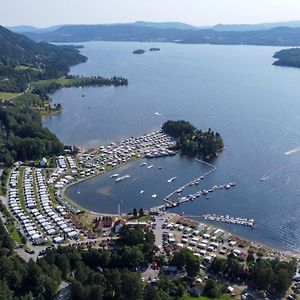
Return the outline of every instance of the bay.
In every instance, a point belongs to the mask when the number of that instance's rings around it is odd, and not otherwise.
[[[64,143],[92,147],[157,130],[167,119],[184,119],[203,129],[211,128],[222,135],[227,149],[213,163],[218,169],[201,183],[206,187],[231,181],[238,183],[231,191],[215,191],[209,200],[203,199],[188,203],[179,207],[175,211],[192,215],[213,213],[255,218],[257,223],[255,230],[224,224],[220,225],[238,234],[283,249],[298,252],[300,247],[300,133],[300,90],[299,86],[300,70],[272,66],[274,52],[281,48],[275,47],[193,45],[108,42],[84,42],[83,54],[88,57],[87,63],[73,67],[70,73],[84,75],[123,76],[129,79],[129,87],[75,88],[62,89],[52,95],[54,103],[61,103],[64,109],[62,114],[44,119],[44,125],[56,134]],[[163,166],[162,170],[154,169],[151,175],[141,171],[138,164],[128,165],[124,171],[131,175],[130,179],[117,185],[109,178],[109,174],[97,177],[70,188],[67,193],[81,205],[88,209],[101,212],[116,212],[118,203],[124,212],[134,207],[150,207],[162,202],[162,198],[177,186],[206,171],[207,167],[197,162],[177,156],[173,158],[155,160],[152,164]],[[143,55],[133,55],[131,51],[141,48],[148,49],[154,46],[162,48],[160,52],[147,52]],[[174,176],[179,177],[171,184],[167,184],[166,180]],[[140,195],[140,190],[146,191]]]

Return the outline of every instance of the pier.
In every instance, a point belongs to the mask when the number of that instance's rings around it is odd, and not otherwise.
[[[255,224],[255,220],[253,219],[244,218],[238,217],[234,217],[227,215],[221,215],[211,214],[207,214],[202,216],[205,220],[227,223],[239,225],[248,226],[253,228]]]

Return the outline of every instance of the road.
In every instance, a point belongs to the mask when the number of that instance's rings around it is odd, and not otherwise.
[[[160,215],[155,217],[156,228],[153,231],[155,235],[155,245],[160,248],[161,248],[163,243],[162,236],[164,230],[162,228],[163,223],[170,218],[170,214],[162,214]]]

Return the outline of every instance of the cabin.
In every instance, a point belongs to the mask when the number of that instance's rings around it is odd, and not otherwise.
[[[124,220],[120,219],[116,221],[114,225],[114,231],[117,235],[119,233],[121,229],[126,223]]]
[[[188,291],[190,295],[190,296],[195,297],[200,297],[204,290],[204,286],[203,283],[202,283],[198,281],[198,282],[195,283]]]

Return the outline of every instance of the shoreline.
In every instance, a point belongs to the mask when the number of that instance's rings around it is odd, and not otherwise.
[[[185,218],[195,221],[199,223],[202,223],[208,226],[213,226],[219,229],[221,229],[226,233],[230,233],[233,237],[237,237],[243,240],[245,240],[251,244],[254,244],[261,247],[265,248],[265,249],[274,253],[279,253],[282,255],[284,255],[295,258],[300,259],[300,252],[298,253],[282,249],[277,248],[276,246],[272,246],[262,242],[252,239],[247,238],[239,234],[232,233],[232,232],[217,224],[213,223],[211,223],[197,219],[188,217]],[[184,215],[176,214],[178,213],[172,213],[179,216],[184,217]]]
[[[275,246],[270,245],[264,242],[262,242],[252,239],[250,239],[242,235],[233,233],[219,224],[207,222],[200,220],[196,218],[186,217],[177,213],[173,212],[170,210],[166,210],[162,212],[168,214],[175,216],[184,217],[191,220],[195,221],[199,223],[202,223],[208,226],[213,226],[224,231],[225,233],[229,233],[233,236],[247,241],[248,243],[256,245],[265,248],[269,252],[275,253],[299,259],[300,257],[300,253],[295,252],[288,250],[281,249]],[[101,212],[95,212],[91,210],[85,208],[80,205],[75,201],[68,197],[66,193],[70,187],[85,181],[91,179],[109,172],[120,168],[126,165],[129,165],[134,162],[145,158],[138,158],[130,162],[125,163],[117,167],[110,170],[87,177],[71,183],[64,187],[61,191],[62,196],[64,199],[66,201],[78,208],[82,210],[86,213],[101,216],[118,216],[118,214],[105,213]],[[194,159],[198,162],[208,165],[205,161]],[[209,164],[215,171],[216,167],[210,164]],[[127,214],[122,213],[121,217],[123,217]]]

